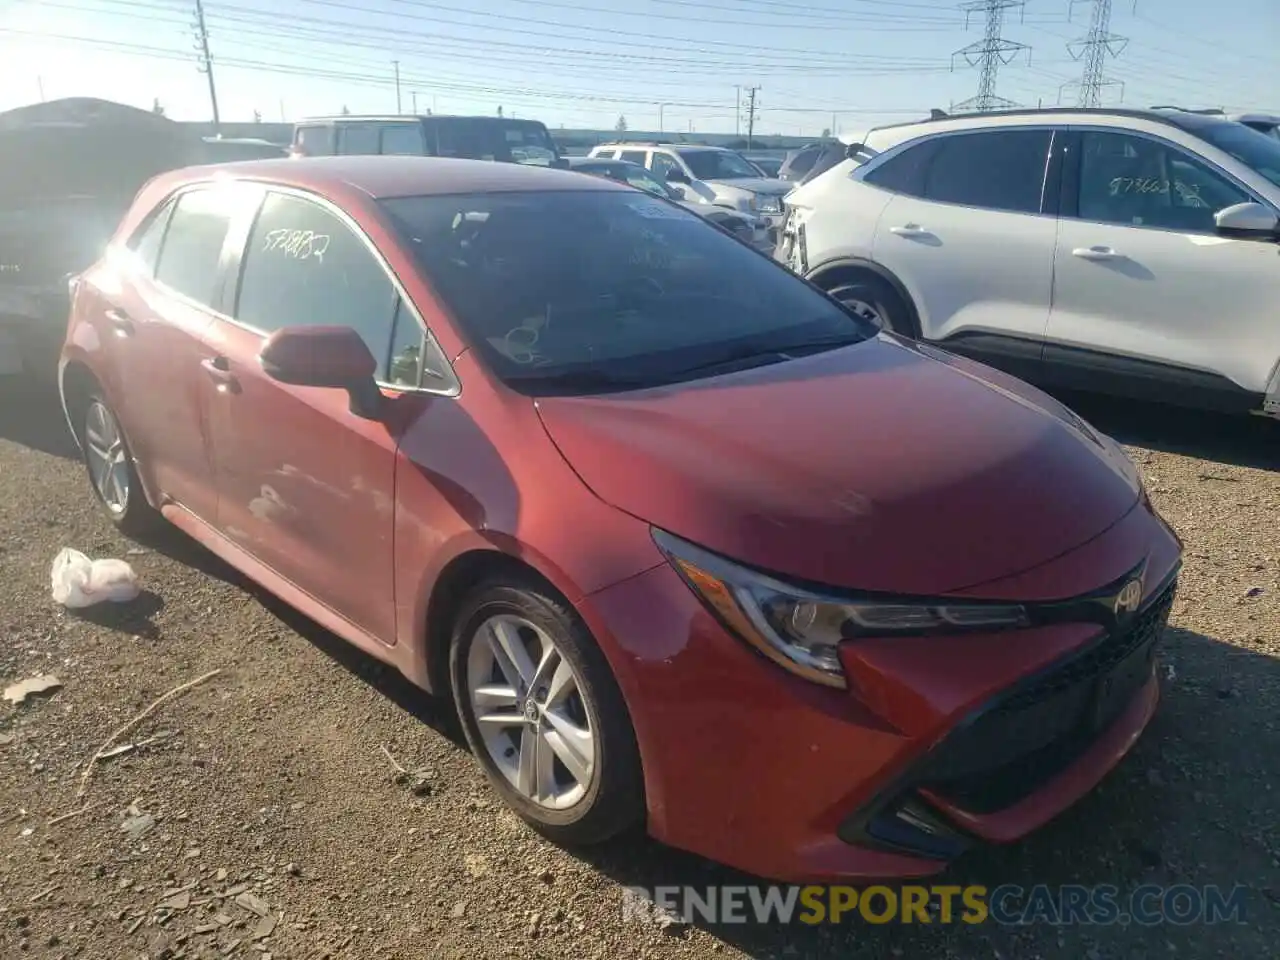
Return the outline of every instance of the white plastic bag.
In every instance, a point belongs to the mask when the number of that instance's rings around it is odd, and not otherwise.
[[[102,602],[127,602],[136,598],[140,593],[135,572],[127,562],[116,559],[91,560],[88,556],[69,548],[63,548],[55,558],[51,570],[51,587],[54,601],[66,607],[74,609],[89,607]]]

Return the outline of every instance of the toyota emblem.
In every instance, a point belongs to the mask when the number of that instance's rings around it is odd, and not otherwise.
[[[1140,604],[1142,596],[1142,584],[1140,578],[1135,578],[1126,583],[1115,597],[1113,608],[1115,614],[1118,618],[1131,614],[1137,610]]]

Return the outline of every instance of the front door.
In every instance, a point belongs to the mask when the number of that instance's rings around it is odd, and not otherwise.
[[[1105,375],[1109,388],[1160,398],[1204,390],[1203,403],[1251,406],[1263,390],[1280,355],[1280,323],[1276,322],[1280,261],[1275,243],[1217,236],[1213,215],[1224,207],[1255,199],[1231,179],[1173,144],[1147,136],[1119,131],[1085,130],[1079,133],[1079,163],[1069,166],[1055,265],[1054,301],[1048,329],[1046,360],[1076,367],[1083,381]]]
[[[266,377],[257,358],[266,335],[287,326],[338,325],[358,329],[379,362],[379,381],[415,383],[422,328],[401,306],[398,293],[381,261],[350,225],[317,200],[296,193],[268,192],[244,250],[233,321],[218,321],[209,334],[219,368],[209,373],[218,387],[210,412],[213,443],[219,463],[218,529],[244,550],[351,623],[388,644],[395,643],[393,551],[395,457],[398,441],[392,420],[368,420],[351,413],[345,391],[285,385]]]
[[[989,131],[957,133],[922,143],[885,162],[867,175],[867,182],[893,190],[896,194],[882,213],[875,234],[872,258],[900,278],[917,304],[923,338],[998,363],[1026,376],[1035,376],[1049,314],[1056,219],[1044,206],[1044,185],[1052,135],[1047,129],[998,128]]]

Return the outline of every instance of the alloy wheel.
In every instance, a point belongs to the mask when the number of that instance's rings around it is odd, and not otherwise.
[[[85,420],[85,449],[90,475],[96,491],[111,514],[117,516],[124,514],[128,507],[131,490],[127,452],[119,425],[114,416],[106,405],[96,399],[89,404]]]
[[[503,613],[483,621],[471,643],[467,663],[467,691],[472,712],[484,745],[496,767],[521,795],[545,809],[564,810],[579,802],[589,790],[598,765],[598,743],[579,676],[546,631],[522,617]]]
[[[878,310],[872,305],[862,300],[855,298],[847,299],[841,298],[841,302],[845,308],[860,318],[875,325],[879,329],[884,329],[885,325],[884,319]]]

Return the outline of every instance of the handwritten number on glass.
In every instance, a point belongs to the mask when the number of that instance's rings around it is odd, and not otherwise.
[[[317,233],[310,230],[301,230],[286,228],[279,228],[268,232],[264,237],[263,252],[278,251],[297,260],[314,259],[322,263],[331,241],[330,235]]]

